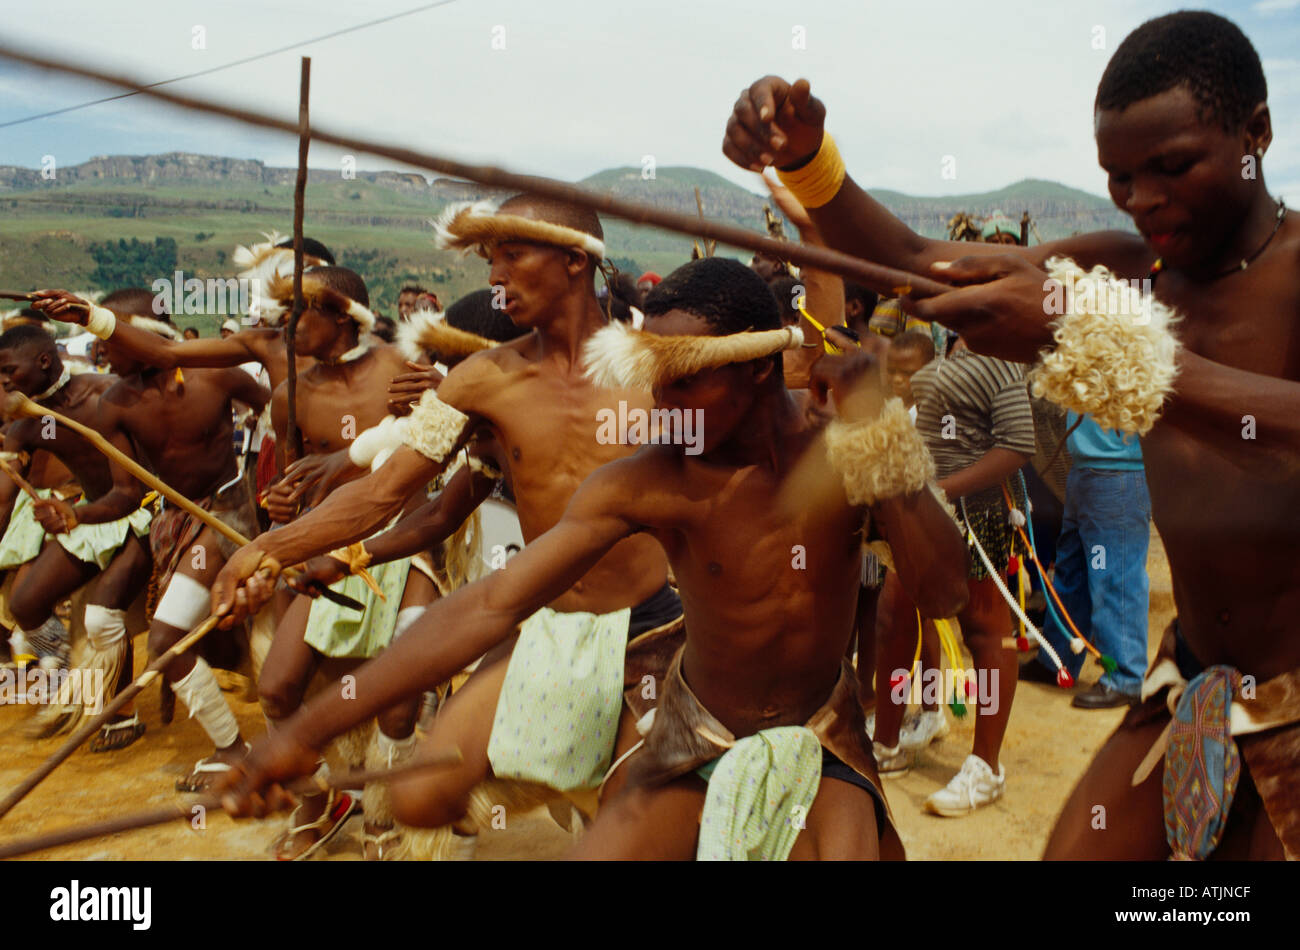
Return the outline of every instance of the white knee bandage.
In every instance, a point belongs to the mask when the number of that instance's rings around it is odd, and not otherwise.
[[[424,612],[426,608],[423,606],[413,606],[400,609],[396,617],[393,638],[394,640],[403,634]]]
[[[95,604],[88,604],[85,611],[84,624],[89,644],[98,652],[106,652],[114,648],[126,638],[126,611],[110,608]]]
[[[154,619],[173,627],[188,631],[209,615],[211,601],[210,592],[207,587],[190,577],[179,573],[174,573],[154,612]]]
[[[177,696],[190,712],[190,717],[197,719],[217,748],[227,748],[239,738],[239,728],[234,716],[221,693],[220,687],[210,667],[202,657],[197,657],[192,671],[180,680],[172,684]]]

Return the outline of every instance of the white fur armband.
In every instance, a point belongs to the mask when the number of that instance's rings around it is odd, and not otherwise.
[[[439,399],[435,390],[430,389],[425,391],[411,413],[404,438],[405,444],[434,462],[443,462],[455,446],[468,420],[468,416]]]
[[[881,500],[922,490],[935,476],[935,466],[932,458],[901,400],[891,397],[875,420],[849,423],[835,419],[826,430],[828,456],[833,469],[842,476],[849,503],[855,505],[869,505]]]
[[[404,444],[410,421],[409,417],[397,417],[389,415],[377,424],[361,432],[349,446],[348,453],[350,461],[359,468],[372,470],[380,466],[398,448]]]
[[[114,331],[116,324],[116,317],[112,311],[92,303],[89,307],[89,316],[85,327],[87,331],[102,340],[108,339]]]
[[[1091,415],[1100,427],[1145,435],[1159,418],[1164,400],[1172,392],[1179,344],[1169,327],[1180,318],[1174,310],[1099,266],[1085,272],[1069,258],[1053,258],[1046,263],[1050,278],[1059,282],[1063,291],[1063,312],[1054,329],[1055,346],[1029,374],[1033,394],[1070,410]]]

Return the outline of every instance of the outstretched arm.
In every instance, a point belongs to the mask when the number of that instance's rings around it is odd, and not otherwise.
[[[845,174],[842,185],[826,203],[807,211],[828,246],[875,262],[928,276],[933,263],[970,255],[1013,252],[1037,264],[1056,254],[1074,257],[1084,268],[1102,262],[1126,276],[1143,276],[1153,257],[1139,237],[1121,232],[1104,232],[1027,248],[934,240],[915,233]],[[801,79],[792,84],[772,75],[754,82],[738,99],[726,127],[722,152],[739,166],[758,172],[770,165],[787,172],[808,166],[824,143],[826,106],[812,94],[808,81]]]
[[[625,491],[617,461],[592,474],[575,495],[560,522],[521,551],[504,568],[433,603],[400,639],[357,671],[354,698],[345,699],[335,691],[323,692],[257,746],[240,768],[243,778],[227,782],[228,808],[241,815],[257,809],[252,798],[268,784],[313,770],[316,753],[329,739],[370,718],[394,702],[442,682],[512,634],[519,623],[569,589],[618,541],[637,530],[633,521],[623,514]]]

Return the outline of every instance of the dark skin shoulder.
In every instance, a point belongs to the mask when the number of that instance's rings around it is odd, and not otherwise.
[[[194,368],[184,371],[184,383],[178,383],[170,372],[150,372],[125,378],[106,393],[102,401],[104,428],[125,434],[138,450],[138,455],[161,478],[189,498],[203,498],[234,476],[235,460],[232,439],[232,400],[260,409],[265,404],[270,394],[247,373],[235,368],[217,369]]]

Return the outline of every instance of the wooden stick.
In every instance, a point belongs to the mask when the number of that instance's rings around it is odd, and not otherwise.
[[[15,482],[18,487],[35,501],[39,501],[43,500],[32,485],[10,465],[8,461],[0,456],[0,470]]]
[[[0,291],[0,299],[4,299],[24,301],[31,301],[36,299],[36,294],[28,292],[20,292]]]
[[[93,823],[45,833],[0,844],[0,859],[7,859],[72,843],[166,823],[178,819],[192,821],[196,807],[208,811],[220,808],[220,798],[213,794],[207,794],[192,802],[176,804]],[[383,782],[417,771],[455,766],[464,760],[460,750],[456,748],[448,752],[388,769],[354,772],[331,778],[314,776],[295,783],[287,789],[296,795],[327,791],[355,789],[373,782]]]
[[[287,386],[288,416],[286,438],[286,466],[302,457],[303,449],[301,434],[297,424],[296,401],[296,361],[295,342],[297,325],[304,308],[302,289],[303,252],[303,226],[308,154],[310,135],[309,117],[310,57],[301,57],[298,135],[299,139],[298,163],[294,194],[293,239],[294,266],[293,277],[293,309],[286,328]]]
[[[560,200],[638,224],[648,225],[692,237],[702,236],[718,242],[842,276],[890,297],[906,293],[917,299],[945,293],[953,288],[936,280],[872,263],[831,249],[773,239],[739,227],[614,197],[543,177],[516,174],[489,166],[478,166],[357,137],[334,133],[315,127],[311,135],[317,141],[383,157],[414,167],[438,172],[493,187],[531,193]],[[56,62],[9,45],[0,44],[0,58],[107,83],[191,110],[218,115],[250,125],[296,134],[297,124],[265,114],[176,93],[167,88],[150,88],[135,80],[75,64],[70,58]]]
[[[106,704],[101,712],[82,724],[55,753],[51,755],[0,802],[0,818],[6,814],[121,708],[154,680],[170,662],[190,648],[218,624],[221,618],[214,615],[206,619],[161,655],[150,662],[146,669],[126,688]]]
[[[47,407],[38,404],[23,394],[15,391],[9,394],[4,403],[5,416],[52,417],[57,424],[65,425],[85,437],[97,449],[111,460],[124,468],[145,485],[155,490],[224,537],[241,547],[249,543],[249,539],[186,497],[122,452],[97,431]]]
[[[241,547],[251,543],[249,539],[208,511],[202,508],[115,447],[97,431],[32,400],[16,390],[4,400],[4,414],[10,418],[20,415],[39,417],[49,416],[84,436],[96,448],[111,460],[119,464],[144,484],[158,492],[206,525]],[[364,610],[364,605],[352,598],[326,588],[320,594],[335,603],[359,611]],[[285,569],[281,574],[287,578],[295,576],[296,571]]]

